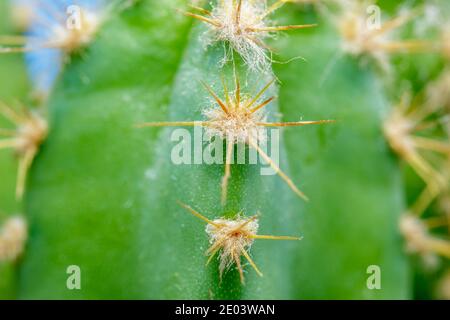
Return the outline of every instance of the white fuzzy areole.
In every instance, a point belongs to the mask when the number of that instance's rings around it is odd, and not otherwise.
[[[239,23],[236,23],[237,1],[229,0],[223,0],[212,10],[211,17],[220,23],[220,26],[210,26],[213,33],[213,42],[228,42],[231,46],[243,59],[250,68],[256,70],[265,70],[270,63],[270,57],[266,49],[261,44],[266,38],[270,37],[270,32],[253,32],[252,29],[268,27],[269,23],[267,17],[264,17],[267,7],[265,0],[257,1],[242,1]]]
[[[404,214],[400,219],[399,228],[400,226],[400,231],[404,237],[406,241],[406,248],[407,252],[412,253],[419,254],[422,259],[425,266],[426,267],[431,270],[435,269],[439,264],[439,259],[437,253],[432,250],[428,245],[429,241],[432,237],[429,233],[427,228],[425,224],[417,217],[412,214]]]
[[[205,128],[205,135],[210,138],[217,136],[231,143],[247,143],[252,140],[262,143],[267,142],[267,130],[262,126],[257,123],[266,122],[266,116],[264,112],[259,111],[251,113],[246,109],[230,110],[230,114],[226,114],[222,109],[216,107],[204,110],[203,114],[211,124]],[[242,105],[246,105],[245,101]]]
[[[342,13],[337,20],[337,26],[342,38],[341,46],[344,53],[357,57],[370,57],[374,59],[384,71],[388,72],[392,69],[389,63],[389,52],[384,48],[392,41],[390,33],[393,29],[382,30],[383,23],[379,21],[381,25],[369,27],[368,22],[369,16],[366,10],[370,5],[374,5],[372,1],[365,1],[361,2],[353,0],[340,0]],[[396,28],[400,27],[401,23]]]
[[[16,145],[16,149],[19,154],[24,154],[31,149],[38,149],[39,147],[46,138],[48,133],[48,125],[46,120],[41,116],[36,113],[30,112],[26,119],[18,126],[17,130]]]
[[[28,236],[27,231],[27,224],[23,217],[18,216],[14,216],[5,221],[4,225],[0,231],[0,262],[15,261],[22,253]]]
[[[445,107],[448,113],[450,110],[450,69],[445,69],[437,79],[433,82],[427,86],[426,95],[427,93],[428,104],[434,107]],[[448,126],[450,122],[446,121],[445,124]],[[450,36],[449,38],[449,47],[450,45]]]
[[[404,115],[402,111],[396,108],[386,120],[384,124],[384,131],[387,138],[393,150],[395,150],[398,154],[403,155],[408,155],[414,153],[416,148],[413,141],[411,137],[412,132],[414,128],[414,122]]]
[[[207,225],[205,230],[209,237],[209,241],[212,246],[220,242],[221,251],[219,256],[220,262],[219,269],[221,274],[232,266],[236,258],[240,259],[242,255],[242,249],[249,250],[255,240],[249,236],[256,236],[259,227],[258,220],[249,218],[246,219],[239,217],[235,219],[217,219],[213,221],[215,225],[209,224]]]
[[[69,53],[77,50],[86,46],[92,42],[104,19],[102,15],[98,12],[91,11],[84,8],[80,8],[80,24],[79,28],[75,27],[69,27],[63,24],[57,24],[53,26],[52,35],[50,42],[53,42],[62,49]]]
[[[428,238],[428,232],[426,227],[421,220],[414,216],[410,214],[406,214],[401,217],[400,222],[400,231],[405,237],[407,241],[408,249],[411,252],[424,252],[428,251],[428,248],[423,247],[424,240]]]

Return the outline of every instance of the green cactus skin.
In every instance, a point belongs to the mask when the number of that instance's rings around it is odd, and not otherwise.
[[[280,88],[280,105],[283,116],[290,119],[300,109],[306,118],[335,118],[338,122],[332,127],[320,127],[307,131],[286,130],[285,134],[291,169],[294,179],[302,181],[311,200],[304,208],[305,214],[301,224],[305,231],[304,247],[297,251],[295,263],[298,271],[296,279],[296,298],[305,299],[405,299],[411,297],[409,271],[397,225],[399,216],[405,209],[401,172],[382,135],[381,125],[388,108],[382,88],[371,70],[363,67],[353,58],[342,56],[338,58],[327,74],[323,74],[339,51],[339,35],[322,19],[318,28],[307,33],[296,34],[278,44],[285,57],[297,51],[305,58],[307,62],[275,66],[276,73],[284,85]],[[366,270],[369,265],[379,265],[382,273],[382,290],[368,290],[366,286]],[[298,14],[284,12],[284,19],[298,19]]]
[[[146,298],[146,285],[138,278],[143,273],[138,269],[143,249],[139,243],[139,230],[143,217],[149,213],[144,204],[150,191],[143,183],[145,168],[155,160],[154,134],[138,132],[132,125],[146,120],[165,116],[172,82],[189,28],[189,20],[175,13],[174,8],[183,8],[183,0],[142,2],[112,18],[99,34],[98,39],[81,57],[72,59],[49,102],[51,132],[35,162],[29,176],[28,192],[26,196],[26,209],[31,226],[29,247],[20,270],[19,287],[19,298]],[[66,289],[66,270],[69,265],[79,265],[82,271],[82,291]]]

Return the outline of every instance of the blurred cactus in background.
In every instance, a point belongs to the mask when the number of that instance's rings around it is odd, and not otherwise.
[[[220,0],[214,1],[158,0],[0,0],[0,298],[46,299],[450,299],[450,187],[450,48],[450,6],[446,1],[268,0]]]

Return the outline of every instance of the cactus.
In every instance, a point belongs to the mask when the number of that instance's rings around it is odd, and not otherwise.
[[[447,297],[448,291],[448,211],[448,125],[445,121],[449,103],[445,88],[448,81],[443,66],[448,63],[445,27],[430,25],[421,33],[412,30],[427,23],[427,9],[420,4],[406,12],[381,0],[378,8],[373,2],[281,0],[277,1],[223,0],[189,5],[185,0],[152,1],[81,1],[80,28],[71,29],[59,16],[73,18],[67,8],[75,2],[39,0],[12,6],[17,27],[31,31],[22,38],[6,27],[0,43],[0,90],[4,116],[21,114],[12,103],[13,96],[34,109],[23,115],[41,125],[25,137],[16,135],[14,141],[0,138],[0,147],[13,146],[19,155],[19,177],[15,185],[10,153],[1,149],[0,166],[2,173],[0,202],[0,296],[30,299],[408,299],[416,297]],[[81,286],[70,287],[72,270],[80,272]],[[32,89],[25,78],[20,53],[24,52]],[[381,273],[381,288],[371,283],[373,269]],[[437,262],[426,272],[419,258]],[[58,27],[49,32],[41,22],[42,18]],[[25,8],[32,8],[41,19],[34,20]],[[27,221],[13,216],[20,207]],[[366,21],[382,23],[371,30]],[[18,147],[17,138],[31,142]],[[445,4],[437,3],[445,16]],[[381,21],[375,21],[381,7]],[[18,74],[10,82],[9,73]]]
[[[26,238],[26,233],[14,232],[14,230],[19,230],[21,221],[21,207],[15,197],[15,185],[17,168],[13,156],[13,151],[2,150],[0,153],[0,169],[1,173],[0,186],[0,239],[0,257],[0,299],[10,299],[16,297],[17,291],[16,279],[18,264],[14,262],[15,258],[21,253],[20,239]],[[25,97],[30,88],[29,84],[26,77],[25,65],[21,57],[17,56],[9,56],[1,58],[0,65],[0,95],[3,103],[13,104],[15,100]],[[10,19],[1,19],[0,24],[1,33],[7,34],[13,32],[13,28],[10,27]],[[6,4],[3,0],[0,4],[0,10],[2,13],[7,11]],[[8,122],[0,116],[0,127],[8,126]]]

